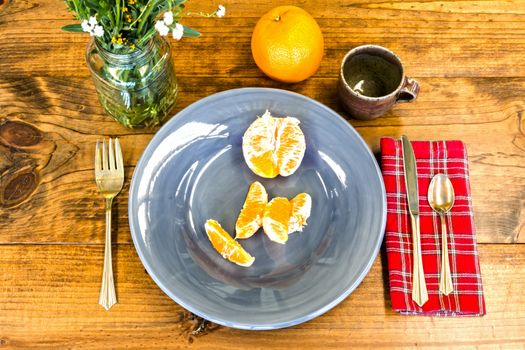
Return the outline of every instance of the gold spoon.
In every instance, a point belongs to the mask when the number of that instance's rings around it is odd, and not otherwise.
[[[441,264],[440,291],[445,295],[450,294],[453,290],[453,286],[448,255],[448,248],[446,222],[445,214],[452,208],[455,198],[454,190],[450,179],[444,174],[437,174],[432,179],[428,191],[428,201],[433,210],[439,213],[441,221],[442,233],[442,244]]]

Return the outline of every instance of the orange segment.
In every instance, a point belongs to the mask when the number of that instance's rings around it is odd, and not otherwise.
[[[277,175],[288,176],[294,173],[299,167],[304,156],[306,147],[305,138],[303,133],[299,126],[300,121],[298,119],[289,117],[283,118],[273,118],[268,110],[262,116],[256,119],[249,127],[244,134],[242,147],[245,160],[249,168],[256,174],[262,177],[269,178],[277,177]]]
[[[311,212],[312,202],[311,196],[306,193],[300,193],[290,201],[292,207],[291,214],[288,225],[288,233],[292,233],[298,231],[302,231],[304,226],[307,224],[306,221],[309,217]]]
[[[304,155],[306,147],[305,138],[303,133],[299,126],[300,121],[295,118],[287,117],[282,120],[278,130],[276,153],[280,175],[284,176],[288,176],[294,173],[300,165]]]
[[[222,257],[238,265],[246,267],[251,266],[256,259],[243,249],[241,245],[230,236],[221,226],[216,220],[208,219],[205,224],[205,229],[209,239],[216,251],[220,253]]]
[[[263,185],[259,182],[255,181],[251,185],[244,203],[236,223],[236,239],[243,239],[251,237],[262,225],[262,220],[265,208],[268,201],[268,195]]]
[[[263,116],[255,120],[246,131],[243,137],[243,143],[242,147],[244,157],[250,169],[256,174],[262,177],[269,178],[276,177],[279,173],[276,162],[273,161],[275,145],[275,131],[277,127],[277,120],[271,116],[267,110]]]
[[[267,205],[264,212],[263,221],[263,228],[266,235],[274,242],[284,244],[288,239],[288,224],[292,210],[292,206],[288,199],[283,197],[275,197]]]

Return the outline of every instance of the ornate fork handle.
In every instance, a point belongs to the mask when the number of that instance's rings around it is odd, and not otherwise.
[[[105,201],[106,225],[105,243],[104,260],[102,279],[99,300],[99,304],[103,306],[108,311],[113,305],[117,303],[113,274],[112,261],[111,231],[111,212],[113,197],[111,198],[106,198]]]

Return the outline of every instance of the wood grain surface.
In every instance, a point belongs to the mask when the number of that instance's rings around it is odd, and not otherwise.
[[[381,118],[366,122],[348,119],[377,154],[380,137],[406,134],[412,139],[462,139],[467,145],[470,159],[471,183],[488,314],[485,318],[435,318],[399,316],[391,311],[385,276],[385,259],[378,259],[372,271],[355,293],[329,313],[308,323],[276,332],[244,332],[220,327],[200,337],[189,337],[196,321],[160,291],[144,271],[131,243],[127,213],[127,192],[135,164],[156,130],[128,130],[111,120],[101,108],[83,58],[88,36],[61,32],[59,27],[74,22],[61,0],[0,0],[0,348],[59,347],[150,347],[227,349],[235,336],[240,348],[275,348],[396,347],[523,348],[525,341],[525,303],[522,296],[525,284],[525,223],[525,1],[504,1],[363,1],[290,1],[308,11],[317,19],[325,39],[325,56],[318,72],[304,83],[285,85],[266,78],[255,65],[250,54],[250,36],[257,19],[266,11],[283,3],[276,0],[224,0],[228,15],[221,20],[193,18],[184,21],[204,33],[199,39],[185,39],[171,45],[181,91],[175,112],[212,93],[239,87],[261,86],[287,89],[312,97],[348,118],[335,95],[340,62],[346,51],[367,42],[388,47],[401,57],[408,75],[418,80],[422,88],[416,103],[399,105]],[[97,304],[103,254],[104,230],[103,202],[98,195],[93,176],[94,140],[106,136],[120,136],[127,171],[124,189],[114,204],[114,256],[119,304],[107,314]],[[213,10],[217,3],[201,0],[189,2],[190,10]]]
[[[369,274],[355,292],[333,310],[309,322],[291,328],[274,331],[242,331],[221,327],[199,337],[190,336],[187,314],[158,288],[145,272],[132,245],[121,244],[114,249],[116,286],[119,303],[106,313],[97,303],[103,247],[99,245],[16,245],[4,246],[0,259],[0,297],[1,302],[0,329],[0,343],[7,348],[24,347],[59,347],[62,343],[75,348],[93,347],[118,348],[127,346],[150,348],[154,346],[173,348],[189,346],[200,349],[230,349],[234,338],[240,349],[294,348],[300,344],[303,348],[314,349],[361,346],[380,348],[426,346],[440,348],[451,346],[470,348],[484,345],[488,347],[517,348],[525,343],[525,305],[522,297],[525,286],[525,245],[508,245],[503,249],[497,245],[484,245],[480,246],[481,264],[488,314],[482,318],[437,318],[399,315],[391,311],[386,281],[385,261],[378,259]]]

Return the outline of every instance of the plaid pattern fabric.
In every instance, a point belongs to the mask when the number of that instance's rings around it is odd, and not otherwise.
[[[404,175],[402,145],[401,141],[383,137],[381,144],[382,171],[387,195],[387,220],[385,236],[388,262],[390,289],[393,310],[406,314],[442,316],[477,316],[486,314],[473,218],[466,148],[461,141],[412,142],[417,164],[421,235],[422,257],[429,299],[421,308],[411,299],[412,283],[412,242],[410,218],[407,203]],[[439,215],[431,210],[427,200],[427,191],[432,177],[439,172],[447,174],[453,185],[455,193],[455,204],[447,216],[449,255],[454,291],[446,297],[439,292],[441,248],[441,225]]]

